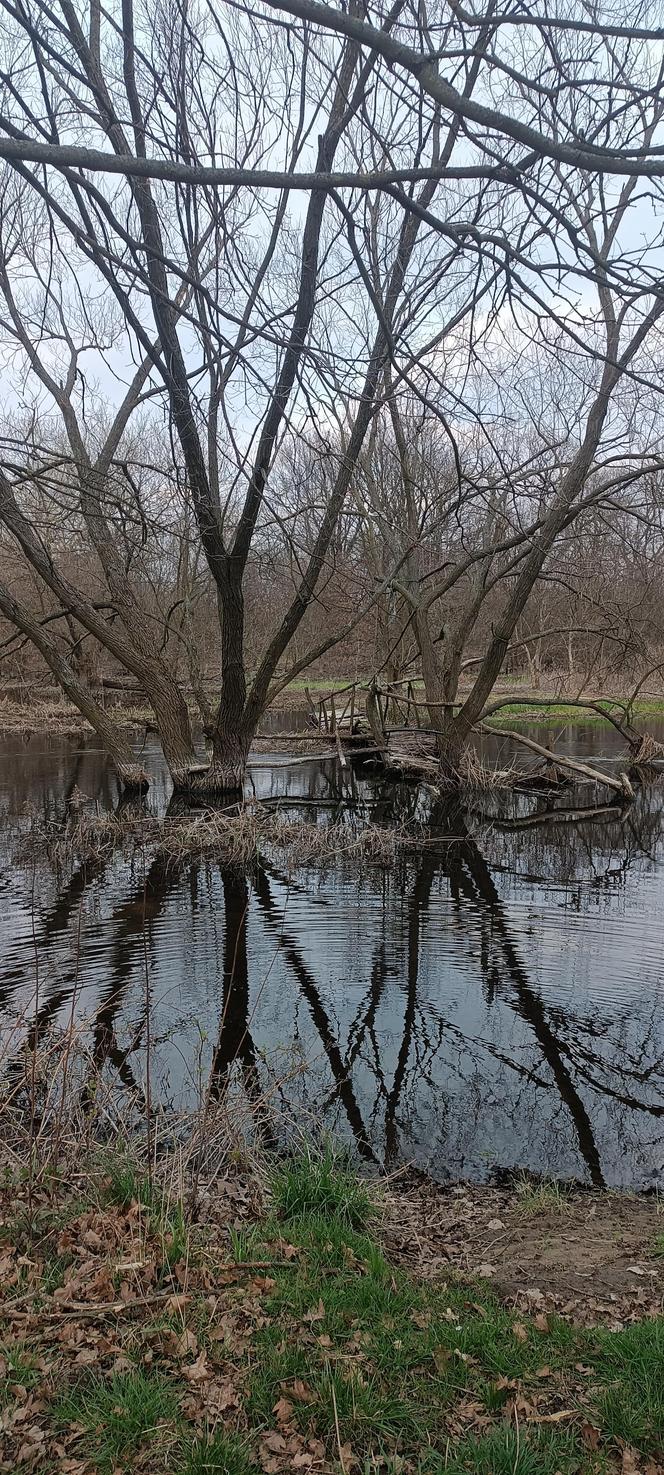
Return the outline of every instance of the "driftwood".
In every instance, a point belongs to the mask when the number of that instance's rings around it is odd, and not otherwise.
[[[548,807],[528,816],[498,818],[494,815],[481,815],[482,819],[500,831],[515,832],[544,825],[586,822],[601,818],[612,818],[619,819],[625,815],[624,805],[614,803],[591,807],[561,808]]]
[[[570,758],[551,750],[516,730],[499,728],[493,725],[489,728],[481,729],[487,733],[521,744],[558,767],[565,768],[587,780],[607,787],[613,791],[620,793],[629,799],[634,799],[634,792],[627,773],[623,771],[615,778],[576,759]]]

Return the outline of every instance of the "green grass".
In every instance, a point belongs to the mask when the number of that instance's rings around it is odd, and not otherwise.
[[[537,1181],[529,1177],[524,1177],[519,1179],[516,1185],[516,1193],[520,1212],[525,1216],[531,1217],[535,1215],[548,1213],[563,1214],[569,1209],[569,1192],[563,1184],[545,1179]]]
[[[172,1435],[173,1420],[177,1417],[178,1403],[176,1392],[172,1384],[157,1374],[134,1371],[112,1375],[109,1379],[95,1374],[84,1378],[60,1401],[55,1410],[56,1420],[64,1427],[76,1426],[81,1430],[86,1454],[100,1472],[113,1469],[141,1445],[149,1435],[151,1440]]]
[[[654,1454],[661,1450],[664,1439],[664,1320],[638,1322],[618,1333],[598,1332],[593,1360],[601,1386],[598,1394],[597,1405],[603,1426],[609,1438],[623,1440],[641,1450]]]
[[[664,1257],[664,1231],[655,1237],[653,1248],[654,1255],[660,1257]]]
[[[432,1459],[426,1467],[434,1475],[466,1475],[469,1471],[474,1475],[576,1475],[579,1470],[579,1452],[577,1440],[566,1431],[540,1429],[526,1436],[509,1427],[499,1427],[480,1437],[470,1437],[459,1444],[449,1460]]]
[[[188,1241],[188,1233],[182,1203],[176,1199],[171,1200],[130,1160],[116,1154],[105,1160],[106,1180],[103,1196],[104,1200],[124,1209],[136,1202],[146,1211],[146,1227],[160,1242],[164,1265],[171,1268],[186,1256]]]
[[[208,1291],[216,1269],[207,1225],[198,1226],[208,1275],[177,1307],[166,1300],[152,1316],[103,1320],[104,1336],[122,1336],[126,1372],[102,1364],[81,1374],[65,1357],[52,1384],[51,1421],[70,1455],[94,1475],[159,1475],[166,1471],[184,1475],[255,1475],[262,1470],[285,1471],[312,1468],[348,1475],[533,1475],[618,1475],[625,1445],[636,1451],[642,1465],[664,1457],[664,1318],[637,1321],[618,1332],[578,1328],[552,1314],[538,1318],[503,1301],[486,1283],[465,1282],[453,1275],[421,1280],[387,1260],[376,1235],[377,1212],[369,1188],[355,1176],[347,1158],[330,1146],[304,1150],[280,1163],[272,1174],[270,1213],[243,1229],[226,1230],[213,1251],[227,1271],[229,1243],[238,1272]],[[106,1192],[121,1207],[137,1202],[160,1222],[173,1211],[133,1167],[119,1164],[106,1178]],[[21,1401],[14,1388],[35,1389],[42,1365],[33,1345],[15,1343],[3,1355],[5,1401]],[[521,1205],[537,1213],[559,1203],[553,1185],[525,1182]],[[227,1404],[215,1404],[215,1389],[230,1382],[234,1394]],[[189,1375],[203,1351],[207,1364],[201,1384]],[[269,1262],[269,1275],[255,1273],[254,1260]],[[50,1343],[48,1361],[59,1354],[57,1341]],[[275,1461],[265,1453],[288,1444]]]
[[[330,1434],[338,1422],[341,1440],[363,1459],[386,1447],[402,1456],[446,1446],[446,1418],[461,1394],[476,1400],[481,1411],[500,1411],[505,1401],[503,1379],[535,1380],[543,1362],[561,1373],[578,1353],[576,1335],[565,1322],[555,1323],[546,1339],[532,1328],[525,1342],[514,1329],[514,1315],[482,1291],[452,1284],[442,1289],[419,1284],[391,1267],[368,1235],[351,1231],[332,1216],[301,1216],[290,1235],[305,1251],[294,1273],[277,1272],[275,1290],[268,1305],[271,1322],[258,1336],[256,1367],[251,1380],[250,1409],[257,1422],[268,1422],[276,1402],[297,1381],[306,1388],[293,1405],[293,1419],[303,1434],[313,1422],[333,1453]],[[288,1322],[306,1336],[284,1337]],[[312,1347],[308,1329],[315,1330],[317,1345]]]
[[[207,1440],[196,1440],[178,1452],[179,1456],[177,1465],[178,1475],[252,1475],[256,1468],[252,1461],[245,1441],[236,1435],[219,1434]]]
[[[265,1308],[270,1319],[255,1341],[248,1404],[252,1424],[269,1427],[281,1399],[291,1403],[290,1420],[303,1438],[316,1433],[333,1461],[339,1437],[362,1466],[378,1458],[407,1463],[423,1473],[472,1471],[489,1475],[585,1475],[610,1469],[624,1442],[650,1457],[661,1456],[664,1436],[664,1320],[640,1322],[620,1333],[580,1330],[551,1315],[544,1330],[500,1302],[485,1286],[469,1287],[453,1280],[444,1286],[421,1283],[387,1263],[369,1230],[371,1219],[366,1204],[349,1209],[350,1169],[342,1163],[339,1174],[330,1155],[303,1154],[278,1172],[274,1186],[276,1212],[289,1218],[288,1237],[301,1251],[288,1270],[275,1270],[275,1287]],[[565,1195],[552,1184],[526,1184],[523,1195],[524,1210],[531,1197],[533,1212],[565,1211]],[[518,1428],[504,1422],[505,1410],[517,1392],[534,1421],[522,1412]],[[581,1437],[584,1421],[600,1429],[601,1451],[589,1450]],[[469,1433],[458,1435],[459,1408],[471,1410]],[[565,1410],[560,1427],[555,1415]]]
[[[529,705],[529,701],[546,701],[546,698],[531,697],[518,702],[508,702],[497,712],[487,719],[487,726],[500,726],[507,717],[513,723],[522,722],[547,727],[558,726],[561,721],[578,724],[592,724],[604,729],[613,725],[597,711],[553,700],[545,706]],[[632,710],[633,718],[664,715],[664,699],[635,701]],[[623,720],[622,709],[612,702],[602,701],[600,705],[613,713],[619,721]]]
[[[34,1353],[24,1341],[0,1343],[0,1364],[3,1369],[3,1374],[0,1378],[0,1407],[4,1406],[10,1397],[10,1390],[16,1385],[27,1390],[31,1389],[39,1384],[41,1375],[35,1364]]]
[[[273,1178],[272,1189],[275,1208],[281,1218],[291,1220],[310,1215],[323,1216],[354,1229],[365,1227],[372,1217],[373,1207],[371,1196],[366,1186],[359,1181],[345,1155],[339,1152],[329,1143],[320,1151],[306,1148],[285,1161]]]

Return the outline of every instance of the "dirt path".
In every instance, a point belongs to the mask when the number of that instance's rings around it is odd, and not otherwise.
[[[448,1188],[411,1180],[390,1186],[383,1236],[392,1256],[427,1274],[438,1274],[446,1267],[489,1279],[499,1293],[532,1305],[541,1303],[578,1322],[590,1324],[600,1321],[619,1324],[664,1310],[664,1203],[655,1197],[562,1190],[549,1186],[506,1190],[464,1185]]]

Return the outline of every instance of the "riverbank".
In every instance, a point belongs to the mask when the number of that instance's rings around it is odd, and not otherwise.
[[[230,1154],[206,1184],[169,1161],[156,1178],[127,1149],[89,1148],[69,1160],[51,1152],[41,1169],[36,1153],[30,1169],[5,1157],[2,1195],[0,1388],[3,1406],[0,1469],[42,1475],[136,1475],[316,1471],[349,1475],[364,1471],[544,1475],[617,1471],[657,1475],[662,1469],[664,1319],[662,1311],[664,1226],[655,1201],[563,1192],[550,1185],[516,1184],[512,1189],[445,1188],[405,1180],[369,1186],[328,1149],[272,1164]],[[602,1281],[597,1262],[601,1242],[614,1279]]]
[[[498,727],[508,719],[512,725],[525,724],[543,729],[556,729],[563,723],[589,724],[601,730],[611,728],[611,722],[596,710],[553,696],[550,701],[545,693],[526,692],[520,696],[520,688],[515,684],[511,701],[512,687],[498,687],[491,701],[505,699],[505,704],[498,713],[487,719],[486,727]],[[16,735],[24,739],[35,734],[68,737],[85,736],[92,733],[92,727],[75,707],[56,695],[18,702],[0,692],[0,735]],[[130,733],[140,736],[153,727],[154,718],[148,706],[124,703],[110,704],[115,714]],[[648,696],[636,700],[631,708],[632,720],[647,726],[647,719],[664,716],[664,697]],[[304,682],[295,682],[281,693],[269,711],[305,710]],[[587,701],[610,707],[620,720],[621,710],[601,696],[587,695]],[[309,753],[311,738],[305,743],[295,735],[289,751]],[[255,751],[270,750],[270,735],[259,736],[254,746]],[[341,678],[325,686],[326,692],[347,688],[348,682]],[[323,682],[310,687],[313,694],[323,694]],[[193,723],[199,723],[199,714],[193,705],[191,711]]]

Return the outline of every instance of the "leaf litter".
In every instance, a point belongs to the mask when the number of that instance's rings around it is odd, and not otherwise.
[[[664,1475],[664,1428],[646,1427],[640,1444],[624,1411],[622,1424],[607,1400],[619,1398],[618,1380],[601,1367],[589,1325],[622,1331],[657,1309],[633,1294],[610,1301],[603,1293],[579,1317],[568,1293],[530,1283],[531,1264],[526,1264],[524,1282],[496,1297],[495,1282],[476,1278],[487,1263],[478,1243],[475,1266],[455,1265],[450,1236],[425,1238],[412,1228],[420,1206],[411,1194],[411,1247],[402,1256],[386,1197],[377,1231],[393,1265],[375,1269],[380,1246],[350,1231],[340,1246],[337,1225],[328,1243],[304,1223],[280,1225],[267,1204],[262,1219],[256,1216],[255,1195],[219,1185],[214,1213],[201,1213],[188,1224],[179,1260],[169,1257],[169,1206],[149,1212],[139,1196],[114,1203],[97,1168],[87,1183],[76,1180],[78,1203],[64,1174],[40,1188],[15,1179],[1,1191],[0,1471],[30,1475],[148,1475],[223,1467],[195,1463],[192,1451],[210,1449],[221,1433],[243,1454],[234,1475],[299,1471],[417,1475],[459,1450],[459,1469],[474,1469],[473,1454],[487,1441],[517,1436],[519,1450],[531,1439],[573,1441],[558,1464],[541,1463],[544,1474]],[[249,1225],[262,1244],[254,1262],[234,1258],[233,1234]],[[510,1204],[491,1201],[483,1209],[489,1240],[510,1225]],[[456,1221],[466,1223],[466,1192],[456,1196]],[[403,1200],[399,1210],[400,1233],[409,1232]],[[103,1396],[117,1388],[108,1416]],[[106,1424],[118,1426],[111,1444]]]

